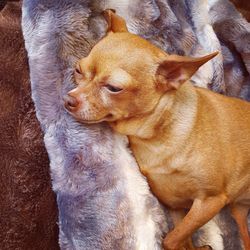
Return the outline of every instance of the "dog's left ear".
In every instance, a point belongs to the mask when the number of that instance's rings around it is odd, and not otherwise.
[[[111,32],[111,31],[115,33],[116,32],[128,32],[128,31],[125,20],[121,17],[115,14],[115,10],[111,9],[108,9],[104,11],[103,14],[108,24],[107,32]]]
[[[156,73],[156,79],[157,85],[161,90],[166,91],[174,89],[178,89],[181,85],[183,83],[190,79],[192,76],[199,68],[201,66],[208,61],[217,55],[220,52],[215,52],[213,53],[203,57],[197,58],[193,58],[185,56],[171,55],[167,56],[165,60],[162,61],[158,67]]]

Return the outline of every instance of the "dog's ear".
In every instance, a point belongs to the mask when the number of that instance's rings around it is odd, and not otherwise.
[[[108,9],[104,11],[103,14],[106,20],[108,25],[107,32],[107,33],[112,31],[113,32],[128,32],[128,31],[125,20],[121,17],[115,14],[115,10],[111,9]]]
[[[203,57],[198,58],[194,58],[185,56],[172,55],[166,56],[165,60],[162,61],[158,66],[156,73],[156,79],[157,85],[161,90],[166,91],[174,89],[178,89],[182,83],[183,83],[190,79],[192,76],[199,68],[201,66],[211,59],[216,56],[219,52],[215,52],[213,53]]]

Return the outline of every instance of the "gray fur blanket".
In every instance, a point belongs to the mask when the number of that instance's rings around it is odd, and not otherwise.
[[[170,53],[193,55],[201,55],[217,50],[222,51],[221,56],[202,67],[193,78],[194,84],[212,89],[219,92],[244,98],[249,98],[250,48],[242,42],[249,41],[249,25],[227,0],[210,1],[186,0],[154,0],[107,0],[99,1],[77,0],[73,1],[67,0],[24,0],[22,26],[29,59],[32,94],[36,109],[36,113],[45,134],[45,143],[49,156],[53,189],[56,193],[59,212],[59,238],[61,249],[69,250],[118,249],[161,249],[161,238],[172,224],[156,199],[150,192],[145,178],[141,175],[136,164],[127,147],[126,138],[113,134],[106,124],[88,126],[80,124],[67,114],[63,107],[62,96],[75,86],[72,75],[75,62],[87,54],[96,42],[103,36],[106,24],[100,12],[107,8],[113,8],[127,20],[130,31],[143,36]],[[226,209],[201,229],[194,238],[198,245],[208,244],[217,250],[224,249],[233,250],[241,248],[236,227]]]

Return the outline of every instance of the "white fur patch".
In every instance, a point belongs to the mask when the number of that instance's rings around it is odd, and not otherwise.
[[[196,29],[196,33],[199,43],[202,47],[201,55],[204,55],[204,52],[211,53],[209,52],[220,51],[221,49],[220,43],[215,33],[211,24],[211,20],[208,12],[209,8],[207,1],[194,0],[191,12],[193,13],[192,18]],[[217,55],[216,59],[213,59],[202,66],[192,78],[192,80],[196,83],[195,85],[202,87],[206,87],[206,83],[211,83],[214,75],[214,71],[222,65],[222,57]],[[196,56],[200,55],[198,50],[196,52]]]
[[[203,237],[200,240],[201,243],[205,244],[209,244],[212,248],[214,250],[224,250],[223,238],[222,237],[223,233],[222,232],[216,223],[215,219],[214,219],[212,220],[211,220],[201,228],[205,231],[203,232],[205,232]]]
[[[107,95],[107,90],[106,92],[103,88],[103,90],[101,90],[100,95],[102,101],[104,105],[108,106],[109,104],[110,106],[110,98],[108,94]]]
[[[127,184],[125,188],[127,189],[126,192],[129,198],[131,211],[132,209],[133,220],[132,224],[134,225],[135,236],[136,240],[136,250],[144,250],[149,249],[151,250],[158,249],[155,234],[156,236],[156,225],[152,218],[151,214],[147,213],[146,202],[146,197],[148,196],[149,188],[146,182],[142,178],[135,161],[132,157],[128,149],[127,150],[125,142],[126,138],[116,134],[116,142],[115,155],[117,158],[118,164],[123,167],[123,173]]]
[[[208,4],[209,10],[212,6],[213,8],[213,4],[214,5],[218,2],[220,1],[218,0],[208,0]]]
[[[121,14],[126,20],[129,16],[129,6],[133,6],[133,3],[131,4],[132,1],[130,0],[118,0],[120,1],[114,0],[106,0],[104,5],[105,7],[105,9],[111,8],[116,10],[118,15]]]
[[[115,86],[120,87],[124,86],[128,83],[130,82],[131,78],[129,74],[125,71],[121,69],[116,69],[112,74],[110,78],[111,84],[113,83]]]

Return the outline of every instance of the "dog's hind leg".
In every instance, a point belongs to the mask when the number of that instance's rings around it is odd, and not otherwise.
[[[244,205],[237,203],[232,205],[231,206],[231,213],[233,217],[238,225],[239,230],[244,246],[245,250],[250,250],[250,238],[248,230],[247,218],[249,210],[249,206]]]

